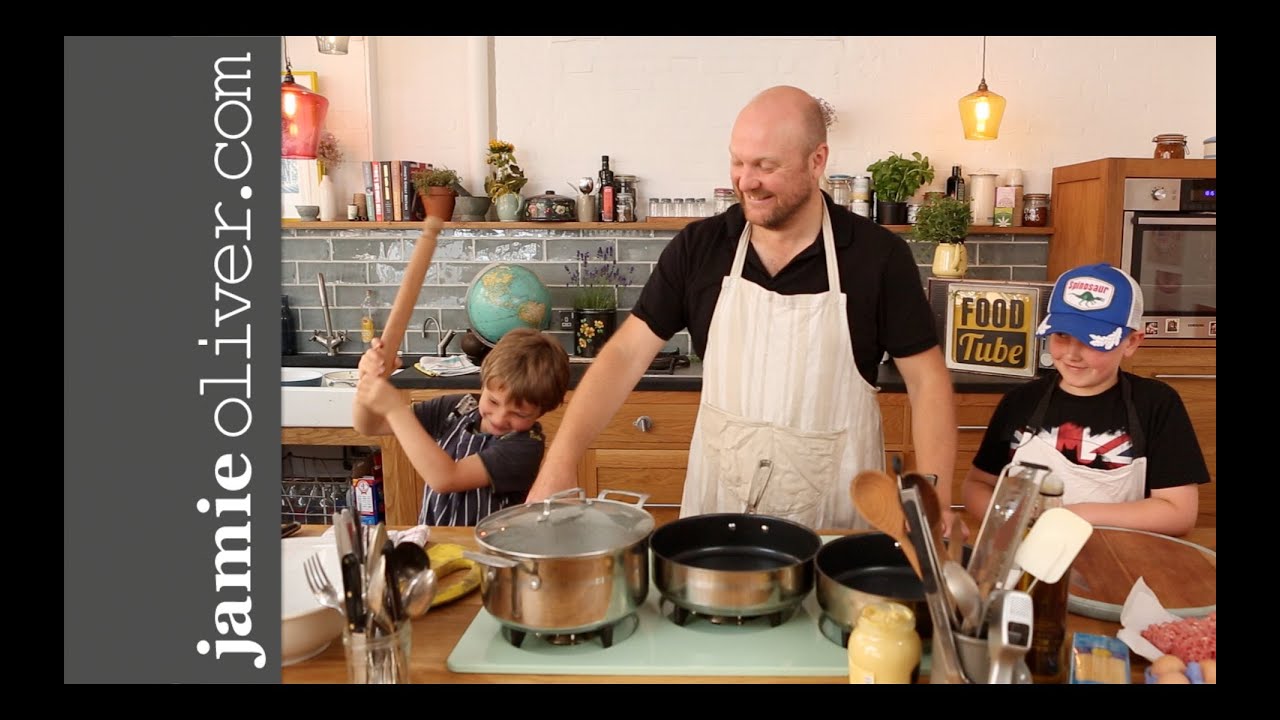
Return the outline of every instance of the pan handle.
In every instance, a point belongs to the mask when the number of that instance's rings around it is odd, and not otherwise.
[[[638,509],[642,509],[650,496],[648,493],[642,493],[620,490],[603,489],[600,492],[597,499],[609,499],[608,496],[612,494],[628,496],[635,499],[634,505]]]
[[[760,489],[749,502],[746,509],[746,514],[756,514],[756,510],[759,503],[771,478],[773,468],[772,461],[768,459],[761,459],[749,490],[755,488],[756,484],[760,483]]]

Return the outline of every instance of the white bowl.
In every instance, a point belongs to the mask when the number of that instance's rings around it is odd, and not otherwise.
[[[281,382],[283,386],[320,386],[323,373],[313,369],[290,367],[281,367]]]
[[[332,538],[305,537],[282,539],[282,665],[287,666],[308,660],[324,651],[342,632],[344,617],[340,612],[320,605],[310,590],[305,577],[304,560],[319,551],[323,568],[341,597],[342,583],[336,549]]]

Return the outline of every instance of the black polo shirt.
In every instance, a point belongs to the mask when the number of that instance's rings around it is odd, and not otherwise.
[[[895,233],[832,202],[831,198],[823,193],[831,216],[841,289],[847,297],[849,323],[856,366],[868,383],[875,386],[879,361],[885,352],[899,358],[920,353],[938,344],[934,322],[913,256],[906,242]],[[724,278],[729,273],[745,220],[740,204],[721,214],[689,224],[664,249],[632,312],[665,340],[687,327],[697,356],[705,356],[709,327]],[[828,291],[825,255],[820,232],[813,242],[775,276],[770,278],[753,246],[748,246],[743,278],[782,295],[814,294]]]

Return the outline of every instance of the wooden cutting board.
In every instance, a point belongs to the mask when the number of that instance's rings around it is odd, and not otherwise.
[[[1205,608],[1216,605],[1216,553],[1198,545],[1167,536],[1133,530],[1098,527],[1072,565],[1070,595],[1092,603],[1106,603],[1122,607],[1137,579],[1141,576],[1165,608],[1171,612],[1183,609]]]

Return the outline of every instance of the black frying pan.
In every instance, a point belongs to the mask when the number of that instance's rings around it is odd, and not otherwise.
[[[793,522],[768,516],[751,514],[708,514],[683,518],[656,529],[651,537],[655,584],[665,598],[685,609],[709,615],[740,616],[764,615],[797,607],[814,586],[814,559],[822,545],[821,538],[811,529]]]
[[[822,547],[815,558],[817,599],[824,612],[847,631],[852,629],[863,607],[874,602],[894,601],[911,608],[916,617],[917,632],[925,640],[931,638],[933,628],[929,611],[925,602],[922,584],[894,539],[882,532],[872,531],[847,535],[832,540]],[[970,550],[965,547],[965,558]]]

